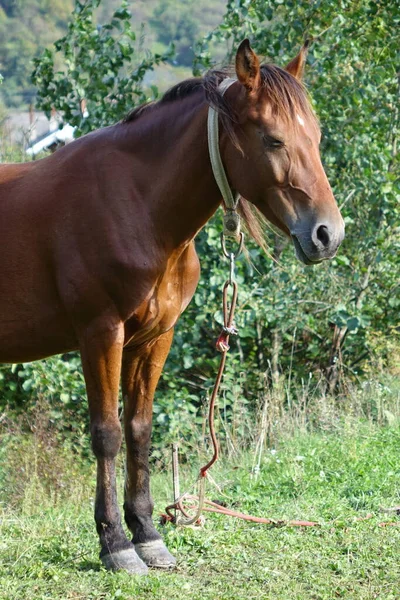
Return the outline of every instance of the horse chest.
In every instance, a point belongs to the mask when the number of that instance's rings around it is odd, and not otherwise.
[[[198,282],[200,269],[197,254],[191,244],[177,260],[168,261],[166,270],[158,279],[150,292],[125,325],[127,343],[136,345],[152,339],[164,333],[173,327],[193,296]]]
[[[161,332],[165,332],[173,326],[190,300],[188,287],[185,281],[168,281],[168,277],[166,282],[159,286],[149,301],[147,308],[150,320],[154,322],[158,322],[158,327]]]

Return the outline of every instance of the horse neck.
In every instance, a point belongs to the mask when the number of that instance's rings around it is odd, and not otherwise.
[[[130,130],[130,147],[134,149],[134,154],[139,156],[146,170],[138,177],[148,177],[151,185],[144,186],[149,190],[149,196],[146,201],[152,213],[155,226],[159,228],[164,237],[169,233],[174,247],[190,241],[209,219],[221,203],[221,196],[213,175],[208,151],[207,130],[207,119],[208,107],[201,92],[185,99],[158,106],[130,124],[122,125]]]

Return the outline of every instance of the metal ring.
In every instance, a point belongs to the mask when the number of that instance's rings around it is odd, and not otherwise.
[[[244,240],[244,233],[240,231],[240,237],[236,251],[236,252],[232,253],[228,253],[226,249],[226,245],[225,240],[226,236],[222,233],[221,234],[221,244],[223,253],[225,257],[229,259],[231,258],[231,254],[233,254],[235,260],[239,256],[241,252],[242,252]]]

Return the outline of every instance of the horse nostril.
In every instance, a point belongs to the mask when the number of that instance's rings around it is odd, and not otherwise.
[[[328,229],[325,225],[320,225],[317,229],[316,233],[317,239],[321,242],[324,247],[328,246],[330,242],[330,237]]]

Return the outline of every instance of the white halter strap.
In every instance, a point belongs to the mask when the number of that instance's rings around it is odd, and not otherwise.
[[[239,194],[233,195],[232,191],[229,185],[219,150],[219,131],[218,112],[210,106],[208,110],[208,120],[207,125],[209,154],[214,176],[228,210],[235,211],[239,200]],[[220,84],[218,88],[222,96],[230,86],[238,80],[226,77]]]

